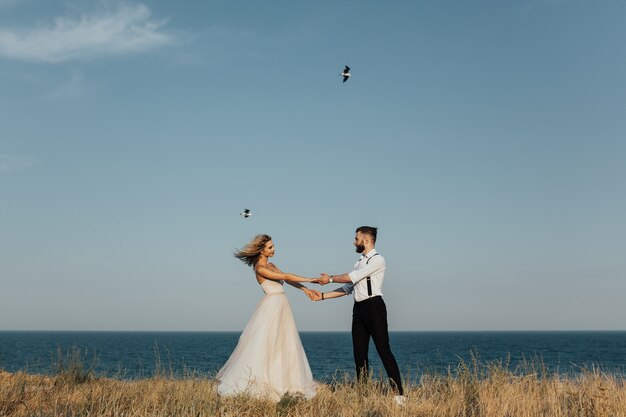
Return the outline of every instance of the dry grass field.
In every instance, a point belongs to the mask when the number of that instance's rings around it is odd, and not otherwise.
[[[176,377],[162,372],[156,376],[139,380],[126,380],[98,377],[77,361],[67,366],[63,366],[52,376],[32,375],[21,372],[14,373],[0,372],[0,416],[23,417],[114,416],[140,417],[153,416],[176,416],[187,417],[210,416],[233,417],[256,416],[330,417],[341,416],[377,417],[390,416],[459,417],[463,416],[502,417],[565,417],[626,417],[626,389],[623,376],[608,375],[599,370],[587,370],[574,377],[565,377],[555,374],[549,375],[539,366],[529,365],[522,371],[512,371],[501,363],[483,365],[477,362],[470,364],[462,363],[445,375],[425,374],[415,381],[408,381],[406,392],[409,401],[403,408],[393,404],[392,395],[383,388],[376,378],[358,385],[348,379],[320,385],[317,396],[309,401],[294,395],[287,395],[277,403],[244,396],[221,399],[215,392],[215,379],[193,373]]]

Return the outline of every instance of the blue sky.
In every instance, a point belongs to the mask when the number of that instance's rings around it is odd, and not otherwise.
[[[356,258],[352,244],[354,228],[364,224],[379,226],[378,248],[389,264],[384,287],[391,330],[480,330],[625,329],[626,267],[626,3],[579,0],[339,2],[163,1],[70,1],[0,0],[0,329],[139,330],[242,330],[262,293],[250,270],[230,255],[258,232],[273,235],[277,250],[276,263],[284,270],[308,276],[349,271]],[[312,304],[298,291],[286,289],[300,330],[350,330],[351,299]],[[354,76],[344,85],[339,74],[346,64]],[[246,206],[256,213],[245,221],[237,214]]]

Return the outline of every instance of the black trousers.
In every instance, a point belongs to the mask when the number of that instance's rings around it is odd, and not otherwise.
[[[370,336],[373,340],[377,351],[381,359],[386,371],[392,385],[399,395],[403,395],[403,390],[399,368],[390,347],[389,340],[387,317],[387,309],[382,297],[376,296],[360,302],[355,302],[353,309],[352,328],[352,335],[354,356],[356,368],[357,378],[367,377],[369,370],[368,351]]]

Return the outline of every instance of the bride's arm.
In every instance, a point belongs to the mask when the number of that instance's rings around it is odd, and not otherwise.
[[[310,299],[314,301],[318,301],[321,297],[321,293],[319,291],[312,289],[310,289],[303,285],[299,282],[294,282],[284,281],[286,282],[290,285],[304,292]],[[283,273],[283,271],[279,269],[276,265],[272,264],[270,265],[280,273]]]
[[[255,269],[256,273],[264,278],[274,280],[283,280],[289,284],[293,283],[304,282],[311,282],[315,279],[302,277],[291,273],[276,272],[268,268],[263,266],[257,265]]]
[[[309,289],[308,288],[299,282],[288,281],[284,281],[286,282],[293,287],[304,291],[305,290]],[[283,273],[283,271],[279,269],[276,265],[272,264],[275,269],[280,273]]]

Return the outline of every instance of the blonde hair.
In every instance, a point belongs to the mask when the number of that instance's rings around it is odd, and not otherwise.
[[[272,240],[271,236],[264,234],[259,234],[252,239],[244,248],[237,250],[233,253],[234,257],[240,260],[245,263],[249,266],[253,266],[257,263],[261,253],[264,250],[266,243]]]

